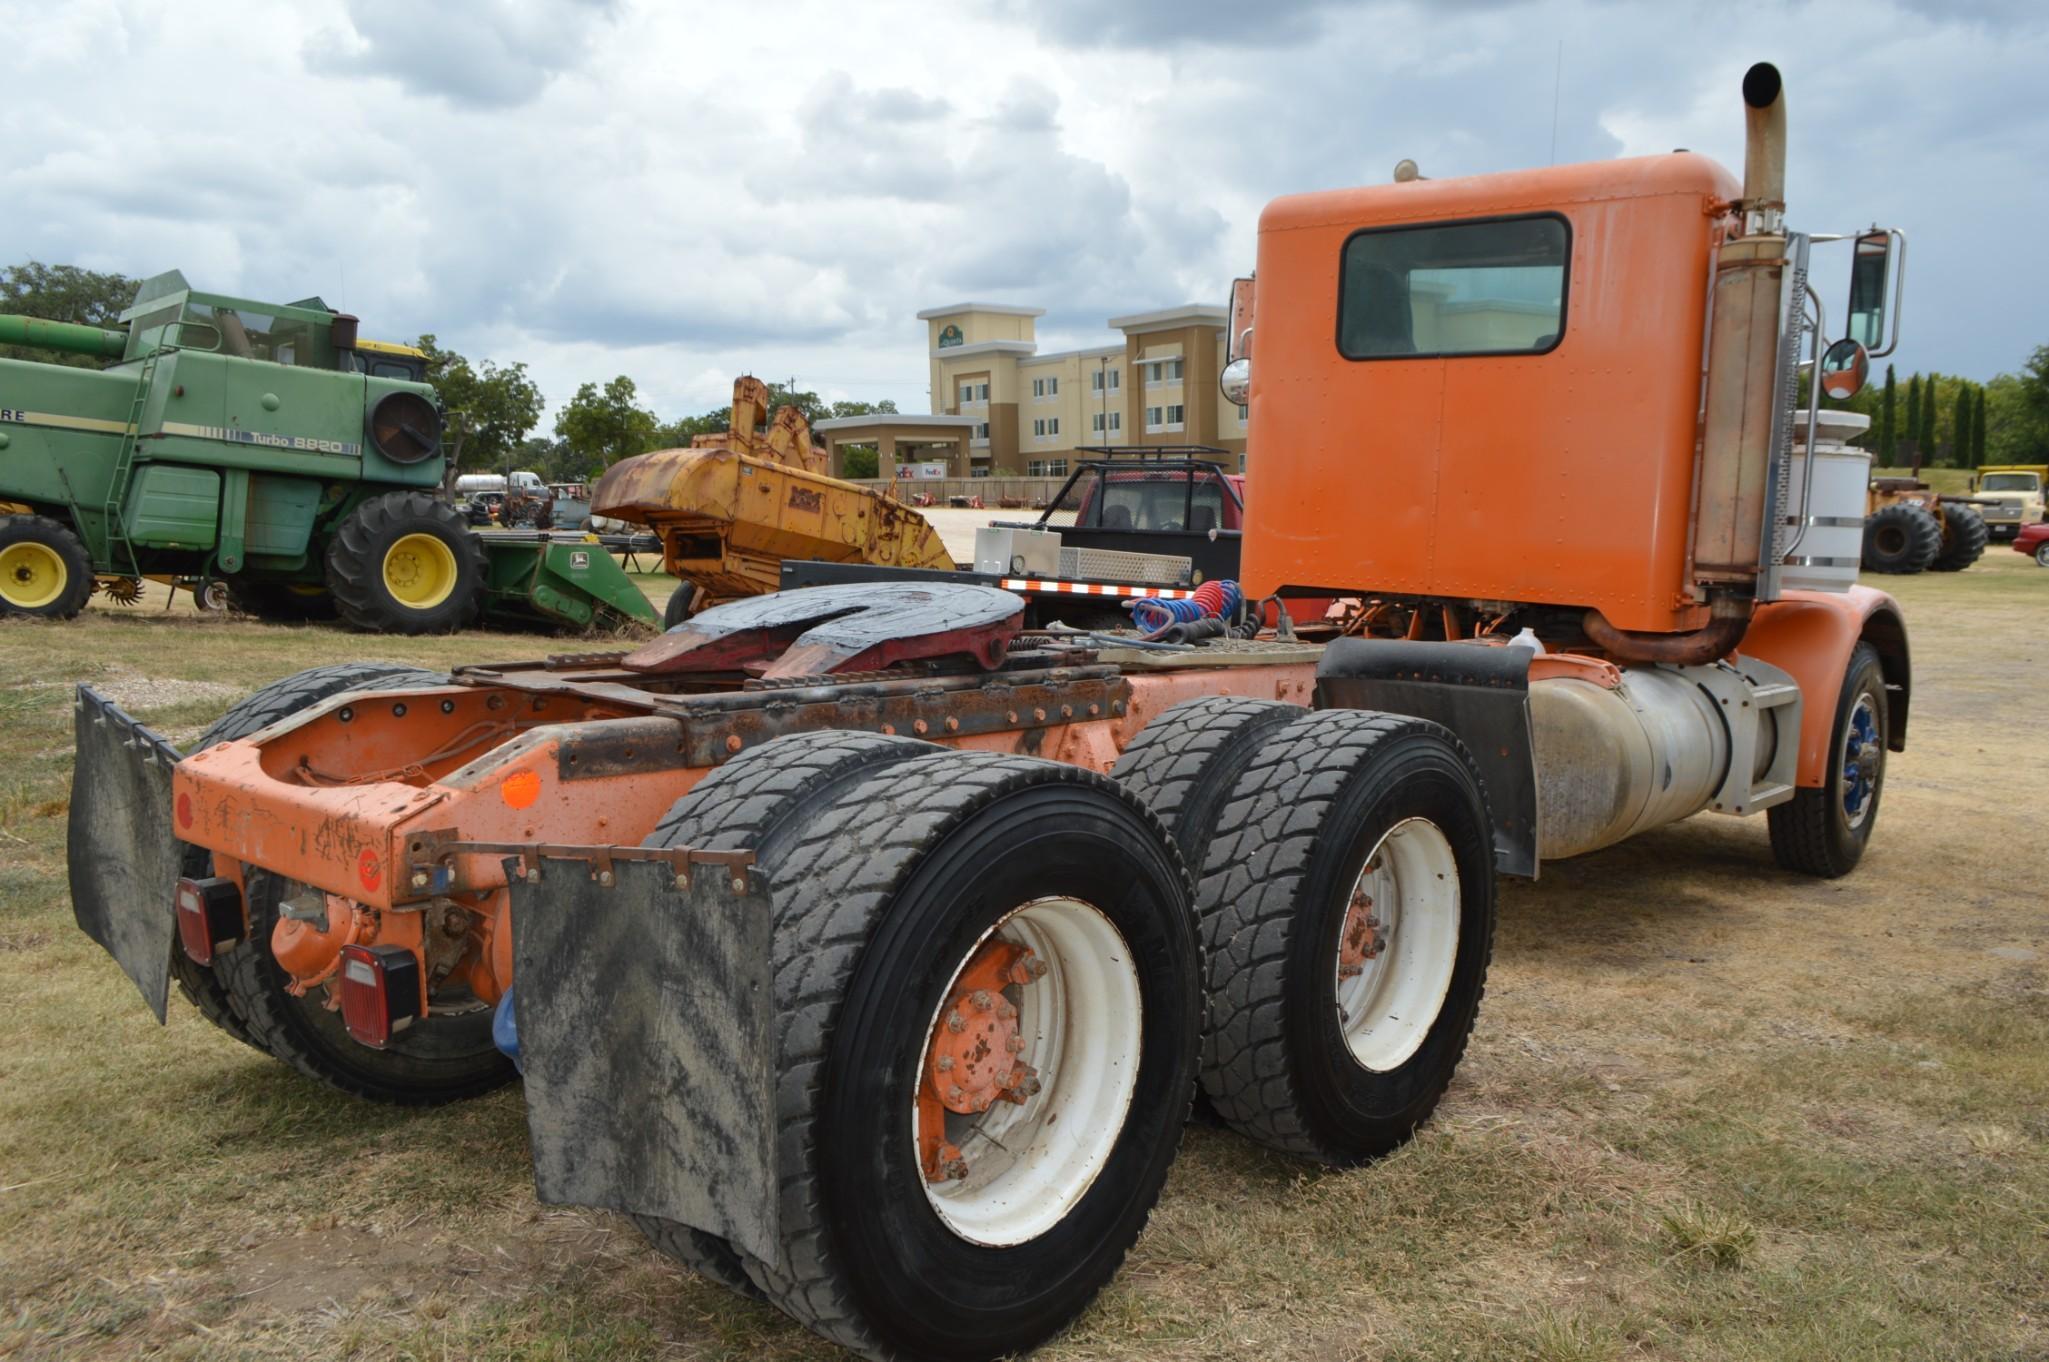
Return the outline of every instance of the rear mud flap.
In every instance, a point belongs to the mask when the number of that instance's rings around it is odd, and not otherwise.
[[[614,861],[614,886],[600,886],[590,861],[541,859],[538,883],[521,878],[518,861],[508,861],[517,986],[513,991],[537,1194],[542,1202],[593,1206],[676,1221],[721,1236],[763,1261],[778,1261],[771,909],[757,872],[694,865],[687,890],[676,889],[671,866],[651,861]]]
[[[170,952],[174,947],[173,895],[180,875],[183,845],[174,835],[171,770],[181,758],[169,743],[87,685],[79,685],[75,701],[75,760],[68,828],[69,883],[75,918],[80,928],[107,951],[135,983],[160,1023],[166,1019]]]

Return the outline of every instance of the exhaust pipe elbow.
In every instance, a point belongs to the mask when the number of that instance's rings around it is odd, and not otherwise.
[[[1749,599],[1716,603],[1714,616],[1705,628],[1682,634],[1651,634],[1621,630],[1610,623],[1598,609],[1588,609],[1581,624],[1589,640],[1616,659],[1627,662],[1681,666],[1704,665],[1732,653],[1747,633],[1753,607]]]
[[[1778,68],[1766,61],[1754,64],[1743,77],[1742,92],[1746,107],[1746,152],[1743,193],[1747,206],[1753,210],[1769,207],[1782,210],[1784,202],[1787,133],[1783,80]]]

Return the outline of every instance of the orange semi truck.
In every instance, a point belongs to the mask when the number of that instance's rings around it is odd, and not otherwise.
[[[1406,1139],[1450,1083],[1476,1017],[1493,937],[1496,881],[1703,811],[1764,818],[1778,865],[1811,876],[1849,873],[1875,831],[1888,753],[1903,748],[1911,683],[1905,628],[1891,599],[1851,584],[1863,484],[1797,441],[1796,378],[1804,354],[1840,389],[1862,371],[1861,345],[1832,345],[1806,273],[1811,239],[1783,225],[1784,103],[1776,70],[1760,64],[1742,82],[1750,135],[1744,180],[1688,153],[1284,198],[1262,216],[1255,280],[1235,288],[1228,388],[1250,404],[1254,483],[1242,547],[1248,593],[1359,598],[1350,636],[1318,649],[1282,640],[1135,654],[1022,631],[1018,598],[989,586],[869,584],[784,592],[708,609],[638,651],[464,667],[448,677],[370,664],[314,670],[257,691],[185,756],[81,686],[70,867],[78,922],[114,955],[161,1017],[173,984],[224,1030],[347,1094],[416,1105],[473,1096],[522,1074],[539,1196],[627,1212],[668,1253],[868,1357],[985,1358],[1026,1350],[1067,1325],[1114,1273],[1158,1197],[1198,1084],[1225,1123],[1274,1150],[1338,1165],[1370,1159]],[[1856,250],[1849,335],[1879,338],[1904,264],[1889,233],[1864,232]]]

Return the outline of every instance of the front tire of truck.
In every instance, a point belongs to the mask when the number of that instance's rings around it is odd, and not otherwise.
[[[1878,654],[1869,643],[1860,642],[1852,651],[1837,706],[1826,781],[1821,788],[1800,788],[1792,799],[1768,810],[1768,827],[1774,858],[1788,871],[1824,878],[1839,878],[1854,869],[1866,849],[1875,827],[1883,790],[1889,717],[1888,695]]]
[[[1241,1133],[1271,1148],[1335,1165],[1356,1164],[1399,1147],[1436,1106],[1463,1055],[1483,994],[1495,923],[1495,877],[1488,815],[1477,768],[1453,734],[1422,719],[1365,711],[1309,712],[1273,734],[1241,776],[1220,811],[1196,899],[1208,946],[1209,1029],[1203,1054],[1202,1085],[1218,1114]]]
[[[1166,831],[1134,797],[1100,775],[1033,759],[940,751],[866,776],[758,853],[774,897],[773,983],[779,1018],[777,1112],[780,1252],[775,1263],[745,1262],[763,1295],[815,1331],[868,1357],[984,1358],[1027,1351],[1069,1324],[1114,1274],[1155,1204],[1188,1114],[1200,1021],[1199,958],[1185,871]]]
[[[346,517],[330,542],[326,554],[327,578],[337,611],[346,624],[360,631],[409,635],[449,633],[471,624],[481,608],[486,572],[484,551],[455,508],[421,491],[393,491],[364,502]]]
[[[90,559],[82,542],[69,528],[47,517],[30,514],[0,515],[0,617],[8,616],[67,620],[80,614],[91,594],[95,580]]]

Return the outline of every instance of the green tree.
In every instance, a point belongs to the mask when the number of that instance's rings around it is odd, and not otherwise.
[[[879,449],[874,445],[848,445],[841,447],[841,469],[838,475],[848,479],[872,479],[879,476]]]
[[[1921,380],[1918,372],[1910,377],[1906,409],[1906,419],[1903,435],[1904,440],[1914,445],[1918,455],[1921,432],[1920,414],[1921,410]]]
[[[1972,436],[1970,465],[1974,468],[1984,466],[1986,451],[1986,390],[1981,384],[1976,388],[1971,426]]]
[[[463,467],[507,471],[516,465],[515,454],[540,418],[544,405],[543,396],[522,362],[503,367],[488,359],[474,364],[459,353],[441,348],[432,333],[419,336],[416,345],[427,354],[427,380],[434,386],[447,414],[450,440],[450,473]]]
[[[657,447],[656,436],[660,428],[653,413],[638,405],[636,384],[623,374],[600,386],[587,381],[557,416],[554,430],[568,447],[567,461],[576,477],[594,476],[616,461]]]
[[[2009,373],[1996,376],[1986,387],[1986,461],[1995,465],[2049,461],[2049,420],[2033,405],[2024,379]]]
[[[35,260],[0,269],[0,313],[19,314],[46,320],[75,322],[111,328],[118,326],[119,314],[132,304],[138,283],[118,273],[92,271],[69,265],[46,265]],[[106,361],[93,357],[19,346],[0,346],[0,357],[22,359],[80,367],[100,367]]]
[[[1891,466],[1895,463],[1897,451],[1896,417],[1897,393],[1896,377],[1893,365],[1888,364],[1883,392],[1879,423],[1878,462],[1881,466]]]
[[[1931,372],[1925,382],[1921,406],[1920,427],[1917,433],[1922,458],[1931,462],[1935,459],[1937,448],[1937,375]]]
[[[1963,382],[1958,382],[1953,402],[1951,444],[1952,458],[1957,466],[1968,467],[1971,444],[1970,425],[1972,406],[1969,385]]]

